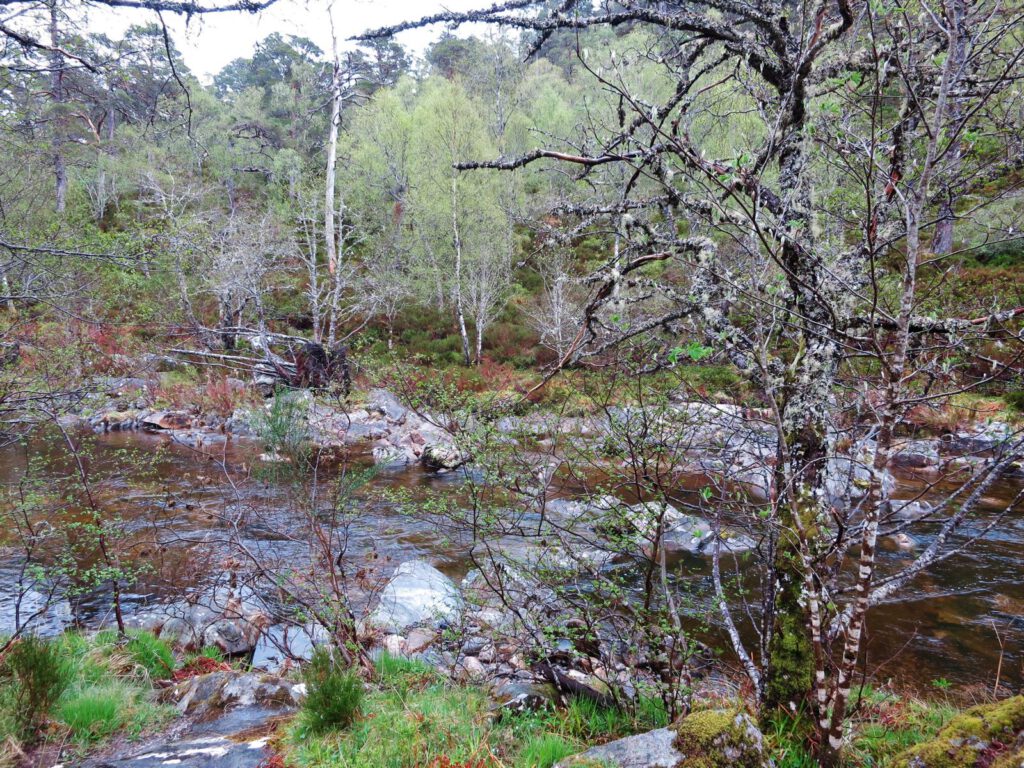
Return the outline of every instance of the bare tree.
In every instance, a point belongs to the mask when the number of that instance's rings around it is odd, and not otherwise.
[[[935,226],[939,178],[944,189],[976,188],[982,178],[1014,185],[1017,82],[1022,73],[1021,11],[994,4],[923,4],[920,18],[895,5],[840,1],[833,3],[659,3],[631,0],[589,11],[569,0],[550,16],[536,16],[534,2],[508,2],[470,13],[447,12],[369,34],[371,38],[430,23],[492,22],[537,32],[541,41],[555,33],[608,25],[637,25],[630,54],[592,63],[580,52],[581,65],[606,90],[610,115],[591,117],[574,149],[539,149],[519,157],[463,161],[460,169],[513,169],[549,160],[574,166],[585,183],[607,166],[623,170],[623,184],[592,190],[589,197],[562,207],[582,225],[607,221],[621,246],[590,279],[593,287],[577,349],[590,356],[627,343],[643,346],[653,369],[676,365],[681,339],[698,338],[732,362],[768,409],[775,438],[753,468],[765,498],[766,564],[761,611],[755,622],[761,654],[747,668],[765,713],[794,709],[812,691],[821,765],[837,765],[852,671],[862,652],[862,626],[868,608],[956,547],[951,540],[976,508],[977,496],[1021,453],[1018,440],[1002,440],[995,460],[975,470],[948,503],[941,536],[904,571],[876,582],[875,542],[891,507],[888,473],[895,429],[914,403],[936,403],[974,383],[956,376],[934,385],[951,349],[976,350],[988,338],[1018,341],[1017,307],[997,308],[981,317],[946,316],[921,279],[944,265],[922,247],[922,233]],[[979,130],[992,138],[987,151],[962,152],[962,141]],[[635,76],[645,66],[662,73],[663,94]],[[854,574],[845,567],[850,546],[860,553]],[[847,454],[851,441],[862,453]]]

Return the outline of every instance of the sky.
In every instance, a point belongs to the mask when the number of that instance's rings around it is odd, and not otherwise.
[[[205,82],[234,58],[250,56],[255,44],[273,32],[309,37],[326,53],[331,50],[331,29],[327,8],[333,5],[333,16],[340,49],[353,46],[344,39],[366,30],[432,14],[445,10],[460,11],[487,6],[492,0],[332,0],[280,0],[261,14],[232,13],[214,14],[192,19],[187,28],[183,20],[166,14],[165,18],[186,63],[195,75]],[[152,12],[120,9],[96,9],[90,14],[88,27],[116,36],[129,26],[153,20]],[[412,50],[421,51],[444,27],[435,26],[428,29],[407,31],[398,37],[398,41]]]

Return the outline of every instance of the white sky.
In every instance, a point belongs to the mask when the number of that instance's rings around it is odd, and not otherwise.
[[[328,10],[331,0],[280,0],[261,14],[232,13],[216,14],[193,18],[187,29],[182,19],[164,15],[186,62],[195,75],[205,82],[233,59],[251,55],[254,44],[273,32],[308,37],[327,53],[332,48]],[[343,49],[351,46],[345,39],[366,30],[436,13],[442,10],[461,11],[488,6],[493,0],[333,0],[333,13],[339,45]],[[116,36],[132,24],[144,23],[156,18],[151,12],[119,9],[92,10],[89,19],[89,28]],[[398,36],[399,42],[415,51],[421,51],[444,27],[435,26],[424,30],[413,30]]]

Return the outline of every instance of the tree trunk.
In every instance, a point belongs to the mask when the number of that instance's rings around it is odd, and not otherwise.
[[[961,129],[961,110],[956,97],[952,95],[956,90],[953,83],[961,79],[963,68],[967,53],[967,43],[966,36],[960,33],[964,25],[967,11],[965,0],[951,0],[947,6],[947,20],[953,35],[948,56],[947,71],[950,75],[951,93],[948,104],[948,117],[946,131],[954,136],[949,146],[945,174],[952,182],[947,186],[943,200],[939,205],[931,249],[935,255],[947,255],[953,251],[955,213],[954,208],[960,193],[954,186],[961,177],[962,159],[962,142],[958,134]]]
[[[472,364],[469,339],[465,319],[462,292],[462,245],[458,217],[458,204],[457,179],[453,175],[451,182],[452,221],[453,229],[453,243],[455,258],[455,268],[453,292],[456,320],[462,344],[463,357],[467,366]]]
[[[327,250],[328,269],[330,274],[335,274],[337,266],[337,245],[335,201],[337,147],[342,101],[341,78],[341,69],[339,60],[335,54],[331,87],[331,114],[329,128],[328,147],[326,171],[324,218],[325,224],[324,230]]]
[[[54,105],[53,134],[52,146],[55,183],[55,205],[58,215],[65,212],[68,181],[64,155],[64,62],[63,56],[59,52],[60,45],[59,16],[57,0],[49,0],[49,32],[51,52],[49,56],[51,72],[50,77],[51,99]]]

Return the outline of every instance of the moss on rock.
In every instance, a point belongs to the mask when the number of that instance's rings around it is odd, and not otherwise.
[[[893,768],[1017,768],[1024,763],[1024,696],[1018,696],[993,704],[976,706],[953,718],[933,739],[908,749],[897,757],[893,763]]]
[[[690,714],[676,725],[675,747],[685,757],[681,763],[688,768],[720,768],[725,765],[734,768],[760,768],[767,764],[762,735],[753,721],[746,713],[738,710],[706,710]]]

